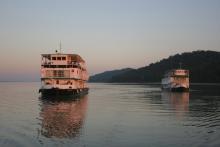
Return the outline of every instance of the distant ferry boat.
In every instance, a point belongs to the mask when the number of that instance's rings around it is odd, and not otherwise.
[[[87,71],[85,62],[79,55],[75,54],[70,54],[56,53],[54,54],[42,54],[41,57],[41,87],[39,91],[43,94],[55,95],[60,94],[75,95],[79,95],[83,93],[88,93],[88,88],[87,84],[88,78],[89,77]]]
[[[162,89],[165,89],[171,91],[178,91],[180,92],[189,91],[189,70],[181,69],[182,68],[178,69],[174,69],[169,71],[165,73],[164,78],[162,80]]]

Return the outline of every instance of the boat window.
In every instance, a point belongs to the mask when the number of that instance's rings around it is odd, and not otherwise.
[[[61,60],[61,57],[57,57],[57,60]]]
[[[54,77],[64,77],[64,71],[62,70],[54,70],[53,73]]]
[[[66,68],[66,65],[59,65],[56,67],[61,68]]]
[[[56,57],[52,57],[52,60],[56,60]]]
[[[62,57],[62,60],[66,60],[66,57]]]

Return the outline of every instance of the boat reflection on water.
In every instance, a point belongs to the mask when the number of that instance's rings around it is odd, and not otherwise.
[[[164,102],[168,104],[170,109],[174,110],[176,112],[177,116],[181,117],[186,114],[185,113],[189,111],[189,92],[181,92],[183,93],[175,92],[163,92],[161,93],[162,101],[166,101],[167,102]]]
[[[42,104],[40,113],[41,127],[39,130],[39,134],[49,138],[53,137],[60,138],[73,138],[80,134],[80,131],[82,127],[84,122],[87,109],[87,102],[88,98],[86,94],[85,96],[78,98],[70,99],[69,97],[68,99],[64,97],[58,99],[58,98],[53,99],[48,97],[47,98],[43,97],[40,98]]]

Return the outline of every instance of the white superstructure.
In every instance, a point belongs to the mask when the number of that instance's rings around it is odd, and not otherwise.
[[[164,78],[162,80],[162,89],[166,89],[172,91],[188,91],[189,89],[189,70],[181,69],[175,69],[171,70],[165,73]]]
[[[88,75],[85,62],[79,55],[75,54],[70,54],[57,53],[53,54],[42,54],[41,57],[41,87],[40,92],[44,93],[44,92],[48,93],[61,92],[79,93],[79,92],[84,90],[88,90],[87,82],[88,80]]]

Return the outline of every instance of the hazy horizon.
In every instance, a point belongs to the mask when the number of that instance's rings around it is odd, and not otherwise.
[[[205,0],[169,0],[165,1],[161,0],[96,0],[90,1],[86,0],[78,1],[62,0],[64,1],[54,0],[42,0],[36,1],[24,0],[18,1],[8,0],[0,1],[0,15],[1,19],[0,28],[1,33],[0,38],[1,42],[0,47],[1,51],[0,74],[0,81],[38,81],[40,72],[40,54],[45,53],[54,53],[59,47],[60,39],[62,43],[63,52],[78,54],[84,58],[87,64],[88,70],[90,75],[110,70],[125,68],[138,68],[160,60],[174,54],[199,50],[207,50],[220,51],[220,1],[216,0],[209,1]]]

